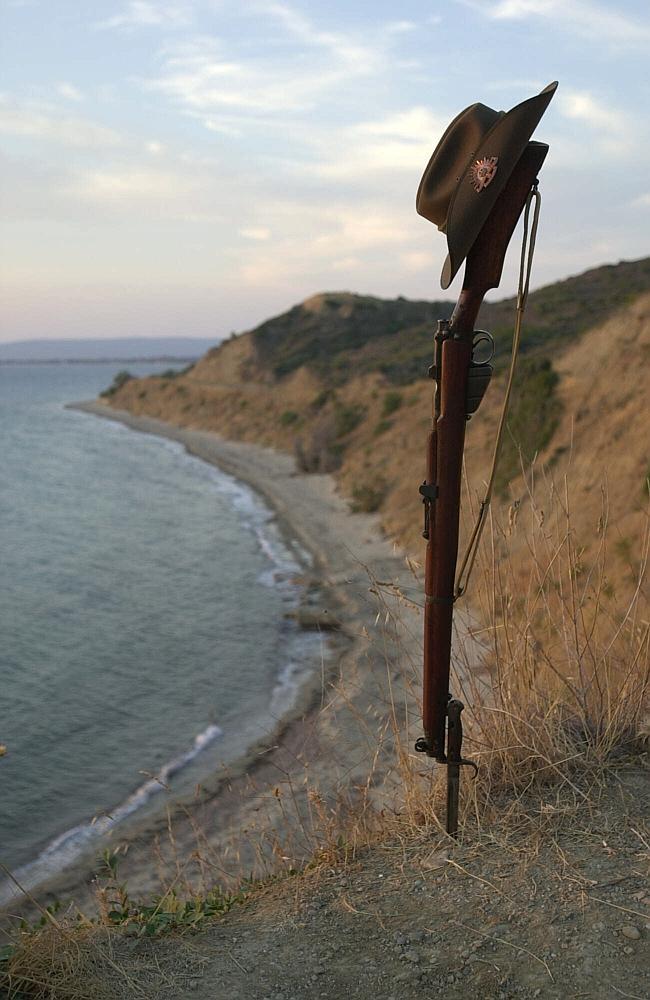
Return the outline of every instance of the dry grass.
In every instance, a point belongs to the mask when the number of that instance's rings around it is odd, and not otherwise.
[[[572,527],[568,485],[564,481],[561,492],[550,483],[543,483],[544,514],[531,488],[523,506],[524,528],[510,510],[504,524],[493,518],[491,535],[482,549],[481,580],[474,579],[471,592],[480,625],[457,637],[454,693],[465,701],[465,752],[479,764],[478,779],[463,781],[465,836],[513,838],[524,829],[530,844],[532,833],[545,834],[550,827],[594,806],[606,777],[625,758],[645,751],[648,732],[648,698],[650,679],[650,621],[646,582],[650,535],[648,518],[625,589],[613,595],[608,585],[608,516],[604,498],[597,552],[588,562]],[[409,828],[440,826],[441,788],[432,786],[421,762],[402,744],[399,785],[404,788],[404,812]],[[526,532],[527,574],[522,574],[522,559],[510,560],[510,538],[516,530]]]
[[[115,934],[104,924],[74,923],[70,920],[68,925],[59,929],[49,925],[22,938],[19,947],[4,979],[0,984],[9,1000],[109,1000],[154,1000],[172,990],[176,996],[189,987],[203,965],[203,960],[188,948],[180,959],[177,952],[169,962],[153,949],[139,952],[137,962],[127,964],[115,953]]]

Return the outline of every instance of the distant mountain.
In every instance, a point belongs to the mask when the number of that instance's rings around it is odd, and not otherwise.
[[[129,338],[91,339],[67,339],[55,340],[39,339],[0,343],[0,363],[18,363],[50,361],[78,361],[95,362],[104,360],[117,361],[156,360],[195,360],[216,344],[214,340],[186,337],[133,337]]]

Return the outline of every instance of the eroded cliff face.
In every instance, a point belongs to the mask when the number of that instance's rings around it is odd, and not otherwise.
[[[421,534],[422,514],[418,486],[424,477],[425,444],[431,418],[432,382],[422,377],[400,385],[380,370],[355,372],[355,356],[365,356],[366,346],[347,352],[344,377],[336,378],[303,364],[281,377],[274,376],[253,331],[235,338],[210,351],[188,372],[173,378],[132,379],[110,398],[111,405],[181,425],[214,431],[232,439],[250,441],[296,453],[303,470],[333,472],[354,509],[379,510],[384,528],[416,561],[424,555]],[[544,393],[553,395],[553,421],[544,425],[545,440],[536,456],[528,444],[519,466],[513,446],[513,431],[522,425],[513,418],[508,446],[515,456],[514,475],[502,485],[493,507],[497,537],[507,537],[511,560],[521,560],[521,578],[530,544],[526,528],[569,510],[576,545],[588,559],[601,546],[604,522],[609,522],[609,571],[612,587],[630,578],[640,565],[643,533],[647,524],[648,494],[646,478],[650,470],[648,372],[650,368],[650,294],[644,294],[604,322],[557,350],[552,357],[553,382],[523,382],[519,404],[529,423],[548,401]],[[480,409],[468,425],[466,458],[467,484],[465,510],[480,499],[488,472],[504,386],[503,375],[494,378]],[[318,296],[304,304],[312,318],[323,308]]]

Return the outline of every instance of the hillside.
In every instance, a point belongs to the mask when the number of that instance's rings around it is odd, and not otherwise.
[[[182,376],[131,380],[107,398],[112,405],[189,427],[218,431],[225,436],[295,452],[303,472],[333,471],[355,510],[379,511],[385,531],[416,557],[421,556],[419,483],[423,477],[425,440],[430,421],[431,383],[422,376],[431,360],[431,336],[436,316],[450,314],[451,304],[381,300],[344,293],[324,293],[211,350]],[[601,513],[601,483],[608,481],[608,504],[617,539],[613,585],[631,572],[629,550],[642,530],[644,484],[650,463],[644,413],[647,402],[646,366],[650,344],[650,259],[599,268],[532,293],[521,358],[498,480],[501,506],[526,509],[528,488],[520,470],[537,457],[537,490],[544,490],[542,471],[559,485],[569,472],[575,526],[587,551],[598,545],[597,527]],[[480,411],[468,426],[467,459],[470,496],[478,497],[488,466],[504,386],[499,368]],[[513,300],[485,306],[483,320],[502,346],[511,333]],[[546,505],[540,493],[535,503]]]
[[[450,301],[414,302],[401,298],[390,300],[334,292],[316,295],[279,316],[265,322],[248,334],[253,344],[256,366],[245,373],[257,381],[265,375],[280,379],[304,365],[324,379],[339,384],[356,375],[379,371],[392,382],[406,383],[421,375],[429,363],[431,329],[438,317],[448,316],[454,306]],[[650,287],[650,257],[642,260],[601,267],[533,292],[529,298],[524,352],[555,349],[607,318]],[[499,353],[506,353],[511,335],[515,299],[483,305],[478,325],[493,331]]]

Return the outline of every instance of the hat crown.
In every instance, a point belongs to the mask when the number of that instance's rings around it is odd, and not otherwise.
[[[558,86],[555,80],[538,94],[521,102],[507,112],[497,111],[481,103],[470,105],[452,121],[433,152],[419,185],[416,200],[416,212],[435,224],[446,234],[449,256],[442,275],[441,286],[446,289],[477,237]]]
[[[481,103],[476,103],[463,110],[451,123],[443,135],[434,152],[424,173],[417,195],[416,203],[418,213],[433,222],[444,232],[450,200],[459,182],[466,172],[476,151],[489,131],[504,114]]]

